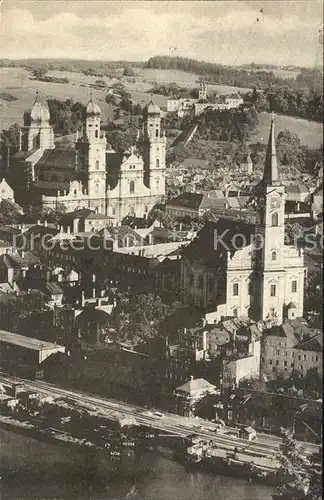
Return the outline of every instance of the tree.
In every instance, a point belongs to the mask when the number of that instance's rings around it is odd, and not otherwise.
[[[277,153],[280,164],[294,166],[301,170],[304,168],[306,156],[305,151],[297,134],[293,133],[286,129],[279,132],[276,141],[276,145]]]
[[[315,368],[310,368],[306,373],[305,377],[304,378],[304,386],[306,391],[310,394],[316,397],[320,397],[323,391],[323,379],[318,372],[318,370],[314,367]]]
[[[118,308],[116,320],[118,331],[120,336],[129,340],[136,344],[157,336],[161,334],[161,327],[166,318],[171,312],[170,306],[164,305],[160,297],[151,293],[146,294],[141,294],[121,303]]]
[[[135,72],[133,68],[129,66],[125,67],[123,72],[123,76],[135,76]]]
[[[28,328],[28,322],[34,317],[38,316],[46,310],[46,299],[43,293],[37,290],[34,290],[20,297],[16,297],[4,303],[0,302],[0,325],[6,330],[18,333],[22,333],[28,336],[34,336],[36,332],[34,328],[32,329]]]
[[[152,224],[154,221],[158,221],[163,227],[168,228],[172,228],[175,222],[173,218],[165,213],[162,209],[153,208],[149,213],[148,215],[148,219]]]
[[[280,466],[281,483],[278,489],[278,494],[285,494],[287,499],[289,497],[293,500],[322,500],[322,470],[321,466],[323,458],[314,456],[309,459],[305,457],[302,446],[296,442],[291,432],[282,428],[281,430],[283,437],[282,443],[279,448],[279,452],[277,456]]]
[[[0,222],[3,224],[14,224],[20,221],[21,217],[22,210],[21,209],[17,204],[9,200],[4,199],[0,203]]]

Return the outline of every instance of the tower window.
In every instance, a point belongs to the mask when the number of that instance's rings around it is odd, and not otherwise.
[[[129,191],[131,194],[135,192],[135,185],[134,181],[131,181],[129,187]]]
[[[271,259],[272,261],[276,261],[277,259],[277,252],[275,251],[273,251],[271,255]]]
[[[270,295],[271,297],[275,297],[276,295],[276,285],[270,285]]]
[[[95,130],[95,138],[98,138],[99,134],[98,130]]]
[[[99,162],[100,161],[96,160],[95,165],[96,170],[99,170]]]
[[[159,131],[157,127],[156,132],[156,137],[159,137]]]
[[[297,281],[295,280],[294,279],[291,283],[291,291],[292,293],[296,293],[297,291]]]
[[[248,285],[248,294],[251,295],[253,294],[253,286],[252,282],[249,282]]]
[[[158,158],[156,161],[156,168],[159,168],[160,164],[160,160]]]
[[[239,294],[239,285],[240,284],[236,283],[234,284],[233,285],[233,296],[238,296]]]
[[[279,221],[278,214],[279,213],[273,213],[272,216],[271,221],[271,225],[275,227],[278,226]]]
[[[116,215],[116,208],[114,207],[112,207],[112,215]]]

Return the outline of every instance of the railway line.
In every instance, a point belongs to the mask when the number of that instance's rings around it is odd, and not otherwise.
[[[28,380],[19,378],[15,378],[1,372],[0,375],[0,381],[4,384],[12,384],[18,382],[22,383],[27,390],[36,391],[42,395],[51,396],[55,398],[66,398],[86,408],[96,412],[98,416],[107,417],[114,419],[125,416],[134,418],[138,424],[182,438],[194,434],[202,439],[213,442],[214,446],[230,451],[237,450],[247,452],[256,456],[262,456],[274,459],[278,451],[282,439],[275,437],[272,441],[272,436],[260,435],[260,440],[249,442],[234,436],[227,435],[224,433],[216,433],[216,425],[210,422],[206,422],[202,423],[194,419],[164,412],[163,413],[158,412],[162,417],[145,408],[124,402],[104,398],[77,390],[70,390],[55,386],[46,382]],[[319,446],[309,443],[303,443],[306,455],[319,451]],[[231,431],[230,427],[224,430]]]

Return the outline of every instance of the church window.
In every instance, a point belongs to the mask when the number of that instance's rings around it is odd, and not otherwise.
[[[95,130],[95,138],[98,138],[99,133],[98,130]]]
[[[271,297],[275,297],[276,295],[276,285],[272,284],[271,286],[270,284],[270,295]]]
[[[297,291],[297,281],[295,280],[293,280],[291,284],[291,291],[292,293],[296,293]]]
[[[273,251],[271,255],[271,260],[273,261],[277,260],[277,252],[275,251]]]
[[[234,309],[233,310],[233,315],[234,317],[238,317],[238,309],[236,308]]]
[[[157,127],[156,132],[156,137],[159,137],[159,131]]]
[[[158,191],[159,187],[159,179],[157,179],[156,182],[156,188]]]
[[[249,282],[248,285],[248,294],[251,295],[253,294],[253,286],[252,282]]]
[[[156,161],[156,168],[159,168],[160,164],[160,160],[158,158]]]
[[[135,189],[135,185],[134,181],[131,181],[129,187],[129,191],[131,194],[134,193]]]
[[[234,283],[233,286],[233,296],[238,296],[239,294],[239,285],[238,283]]]
[[[148,211],[148,207],[146,204],[144,209],[145,213],[149,212]]]
[[[100,161],[96,160],[95,165],[96,170],[99,170],[99,162]]]
[[[73,194],[74,194],[75,197],[77,194],[77,190],[75,189]]]
[[[279,221],[278,214],[279,213],[273,213],[271,219],[271,225],[275,227],[278,226]]]

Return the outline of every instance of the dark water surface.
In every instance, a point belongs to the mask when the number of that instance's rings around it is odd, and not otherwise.
[[[244,481],[200,471],[190,471],[180,464],[147,452],[134,460],[131,456],[124,458],[122,464],[116,461],[114,466],[104,459],[95,465],[89,463],[83,454],[72,448],[48,443],[0,429],[1,500],[12,498],[19,499],[57,499],[140,500],[271,500],[272,488],[249,483]]]

